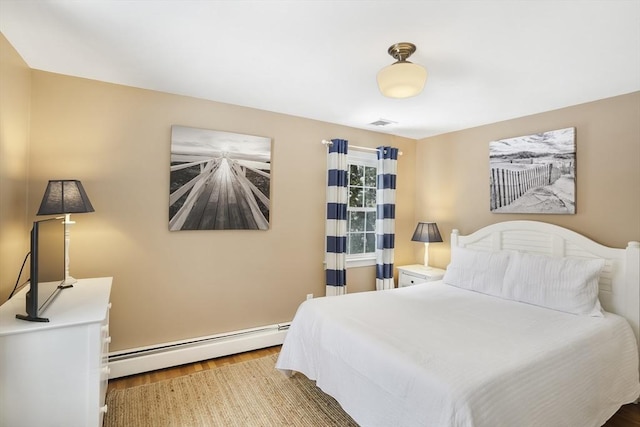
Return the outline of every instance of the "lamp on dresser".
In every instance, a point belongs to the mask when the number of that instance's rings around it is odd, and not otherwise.
[[[419,242],[424,242],[425,246],[424,259],[424,263],[425,267],[429,267],[429,254],[428,249],[429,243],[434,242],[443,242],[442,238],[436,223],[434,222],[419,222],[415,230],[411,240]]]
[[[64,222],[65,226],[64,236],[65,238],[65,278],[62,286],[69,286],[78,281],[69,274],[69,256],[70,234],[69,227],[76,222],[70,220],[70,213],[81,213],[94,212],[94,209],[80,181],[78,180],[49,180],[39,209],[37,215],[54,215],[65,214]]]

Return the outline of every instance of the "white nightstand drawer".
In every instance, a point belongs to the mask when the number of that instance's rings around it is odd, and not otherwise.
[[[426,277],[422,276],[413,275],[409,273],[401,271],[399,275],[399,287],[411,286],[414,285],[427,282],[428,280]]]
[[[428,282],[442,279],[444,275],[444,270],[417,264],[415,265],[399,266],[398,269],[399,273],[398,278],[398,287],[405,287]]]

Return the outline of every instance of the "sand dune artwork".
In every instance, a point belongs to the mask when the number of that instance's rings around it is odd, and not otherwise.
[[[564,214],[575,214],[575,181],[576,161],[575,128],[566,128],[536,134],[494,141],[489,143],[490,159],[490,210],[494,213]]]

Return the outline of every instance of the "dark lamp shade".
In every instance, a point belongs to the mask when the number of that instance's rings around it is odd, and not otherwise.
[[[434,222],[426,223],[420,222],[418,224],[411,240],[414,241],[429,243],[430,242],[443,242],[443,241],[437,226]]]
[[[94,212],[94,209],[80,181],[76,180],[50,180],[46,189],[39,209],[36,215],[50,215],[65,214]]]

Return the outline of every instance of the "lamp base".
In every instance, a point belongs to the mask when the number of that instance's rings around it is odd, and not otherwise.
[[[59,288],[63,289],[71,287],[77,282],[77,279],[76,279],[71,276],[67,276],[64,280],[59,286]]]
[[[425,268],[428,268],[429,266],[429,244],[430,243],[426,242],[423,244],[425,245],[424,254],[424,264]]]
[[[64,226],[65,248],[64,246],[65,252],[64,256],[65,258],[65,278],[59,288],[65,288],[72,287],[74,283],[78,281],[69,274],[69,265],[70,231],[70,226],[76,223],[70,220],[70,214],[65,214],[65,222],[64,220],[65,228]]]

